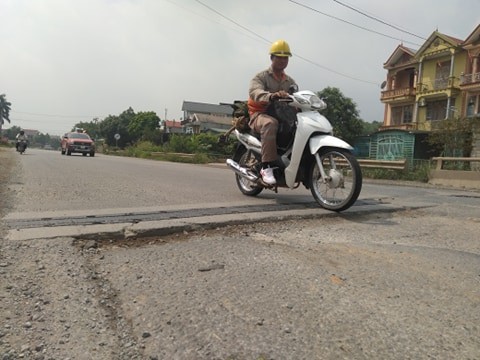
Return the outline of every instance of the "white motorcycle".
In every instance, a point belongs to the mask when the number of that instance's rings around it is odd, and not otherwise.
[[[275,185],[266,184],[260,175],[261,165],[261,148],[260,135],[251,131],[243,132],[236,129],[233,132],[238,141],[236,149],[232,159],[227,159],[226,163],[235,173],[238,187],[243,194],[250,196],[256,196],[264,189],[270,189],[277,192],[278,187],[296,189],[301,183],[310,190],[317,203],[323,208],[334,211],[344,211],[353,205],[359,196],[362,185],[362,173],[358,162],[352,153],[353,147],[344,141],[333,136],[333,129],[329,121],[318,111],[326,108],[326,103],[311,91],[302,91],[292,92],[296,90],[291,91],[286,105],[291,111],[289,122],[293,125],[289,133],[289,139],[280,141],[277,135],[277,150],[278,156],[274,169],[274,174],[277,181]],[[279,121],[280,129],[283,121]]]

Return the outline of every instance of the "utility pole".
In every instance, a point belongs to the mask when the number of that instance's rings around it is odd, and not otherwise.
[[[166,108],[165,107],[164,124],[164,128],[162,136],[162,144],[166,141],[165,136],[165,135],[168,131],[167,124],[167,115],[168,109]]]

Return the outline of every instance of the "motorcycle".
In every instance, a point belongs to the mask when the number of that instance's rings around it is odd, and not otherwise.
[[[23,154],[25,151],[27,147],[27,143],[26,140],[20,140],[17,147],[17,151],[21,154]]]
[[[353,205],[359,196],[362,185],[362,175],[360,166],[353,154],[353,147],[346,142],[333,136],[333,129],[331,123],[318,111],[326,108],[326,102],[311,91],[300,91],[292,88],[288,99],[274,100],[291,109],[287,120],[279,121],[280,130],[284,121],[289,121],[293,126],[286,141],[284,135],[281,142],[277,134],[277,149],[278,157],[273,167],[274,174],[277,181],[275,185],[269,185],[263,181],[260,172],[262,166],[261,159],[261,146],[260,135],[251,131],[240,131],[236,128],[232,131],[238,142],[232,158],[227,159],[226,163],[235,173],[237,186],[244,195],[251,196],[256,196],[266,189],[278,192],[278,187],[294,189],[302,184],[310,190],[316,202],[322,207],[329,210],[339,212],[347,209]]]

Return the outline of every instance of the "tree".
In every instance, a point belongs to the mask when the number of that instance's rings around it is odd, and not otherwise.
[[[130,108],[121,113],[119,116],[110,115],[106,118],[99,124],[100,132],[101,136],[103,136],[107,145],[112,146],[117,146],[123,148],[129,144],[133,144],[133,138],[127,129],[129,124],[135,116],[134,110],[130,106]],[[115,138],[115,134],[119,134],[121,138],[117,141]]]
[[[13,126],[3,131],[3,136],[7,137],[10,140],[14,140],[16,139],[16,135],[21,131],[21,128],[17,126]]]
[[[110,146],[114,146],[118,144],[115,138],[115,134],[119,132],[120,122],[119,117],[114,115],[109,115],[99,124],[100,134],[105,139],[105,143]]]
[[[467,118],[451,118],[438,122],[435,127],[429,135],[428,142],[443,156],[453,156],[470,157],[473,146],[473,130],[476,125],[480,124],[480,118]]]
[[[369,135],[378,131],[379,129],[383,124],[383,122],[374,121],[372,122],[366,122],[362,120],[363,131],[362,132],[360,135]]]
[[[160,121],[160,119],[155,112],[151,111],[147,112],[140,112],[135,115],[130,121],[128,125],[128,130],[130,134],[135,142],[139,140],[145,140],[149,134],[153,133],[158,126]]]
[[[10,123],[9,115],[11,108],[11,103],[6,100],[6,95],[1,93],[0,98],[0,130],[1,130],[4,123],[4,120],[6,120]]]
[[[74,131],[79,128],[84,130],[88,133],[87,134],[94,138],[97,138],[100,131],[99,121],[96,117],[90,122],[81,122],[77,123],[71,131]]]
[[[328,87],[317,93],[320,98],[324,98],[327,104],[327,108],[321,111],[320,112],[329,120],[333,127],[335,136],[336,136],[350,143],[353,143],[353,139],[363,132],[363,127],[356,105],[352,99],[344,96],[338,88]]]
[[[43,147],[48,144],[50,145],[51,141],[51,138],[49,134],[46,134],[40,133],[36,135],[34,135],[32,140],[32,144],[35,144],[41,147]]]

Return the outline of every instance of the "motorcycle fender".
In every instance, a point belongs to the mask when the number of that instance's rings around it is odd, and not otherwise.
[[[321,148],[328,147],[342,148],[353,152],[353,147],[346,142],[336,137],[329,135],[317,135],[309,138],[309,148],[312,155],[318,152]]]
[[[319,134],[311,137],[308,142],[309,146],[310,153],[313,155],[318,152],[322,148],[327,147],[340,148],[348,150],[353,152],[353,147],[346,142],[338,138],[331,135],[323,134]],[[298,156],[294,162],[294,156],[292,156],[292,161],[289,166],[285,170],[285,177],[286,183],[289,188],[293,188],[295,185],[295,181],[297,174],[300,159]],[[302,152],[305,145],[302,144]]]

